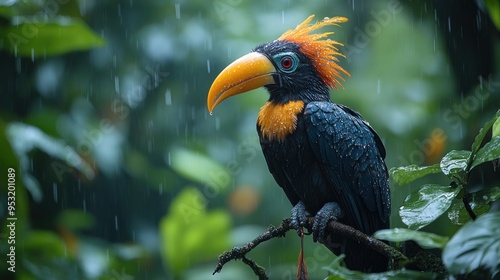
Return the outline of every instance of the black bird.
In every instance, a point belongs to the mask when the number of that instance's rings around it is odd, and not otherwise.
[[[390,199],[387,168],[384,161],[386,152],[382,142],[372,127],[356,112],[345,106],[333,103],[329,96],[329,88],[341,87],[342,74],[349,75],[338,63],[337,56],[342,56],[335,47],[341,43],[325,38],[333,32],[315,34],[311,32],[324,26],[333,25],[348,21],[343,17],[327,18],[314,24],[309,24],[314,16],[310,16],[294,29],[286,32],[276,40],[258,46],[250,53],[236,60],[220,73],[209,90],[207,105],[210,112],[222,101],[231,96],[264,86],[269,93],[269,100],[261,109],[258,116],[257,129],[262,149],[270,171],[292,204],[292,225],[298,230],[305,225],[308,217],[315,216],[312,229],[314,241],[318,240],[335,253],[346,253],[345,263],[350,269],[374,272],[386,270],[388,260],[382,255],[351,240],[344,240],[327,233],[326,228],[329,221],[334,219],[370,235],[376,231],[389,227]]]

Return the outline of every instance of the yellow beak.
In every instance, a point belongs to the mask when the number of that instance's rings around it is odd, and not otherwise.
[[[257,52],[252,52],[236,60],[225,68],[216,78],[210,88],[207,98],[207,108],[211,113],[217,105],[224,100],[232,96],[246,92],[266,85],[275,83],[273,76],[276,71],[275,67],[267,57]]]

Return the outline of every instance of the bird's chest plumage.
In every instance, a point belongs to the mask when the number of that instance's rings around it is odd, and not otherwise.
[[[328,201],[332,201],[332,191],[328,189],[320,170],[319,164],[315,157],[310,145],[304,119],[308,117],[303,113],[304,103],[300,101],[293,101],[282,105],[276,105],[268,103],[261,108],[257,124],[257,129],[259,134],[261,146],[270,171],[278,184],[282,187],[291,203],[296,204],[300,199],[304,202],[309,211],[316,212],[320,208]]]

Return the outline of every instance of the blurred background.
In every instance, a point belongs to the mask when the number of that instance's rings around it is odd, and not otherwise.
[[[274,40],[313,13],[318,21],[324,17],[345,16],[350,21],[328,31],[336,32],[331,38],[344,44],[340,49],[346,56],[339,64],[352,74],[344,83],[344,88],[331,93],[332,99],[359,111],[378,132],[387,148],[387,164],[389,168],[411,164],[424,165],[436,163],[450,149],[468,149],[479,129],[500,108],[500,5],[497,0],[387,1],[262,1],[225,0],[193,1],[0,0],[0,161],[1,279],[252,279],[254,273],[241,262],[229,262],[220,274],[212,275],[219,254],[228,248],[248,242],[289,215],[292,207],[269,173],[261,152],[255,127],[258,111],[268,97],[263,89],[225,101],[210,115],[206,108],[206,95],[213,79],[228,64],[261,43]],[[271,279],[294,279],[300,242],[294,231],[285,238],[270,240],[247,255],[264,267]],[[327,277],[325,267],[336,259],[326,249],[306,238],[306,262],[312,279]],[[397,212],[403,199],[422,182],[400,188],[391,182],[393,201],[392,227],[403,227]],[[15,239],[16,273],[8,271],[9,264],[4,261],[11,245],[7,217],[16,217]],[[446,219],[440,219],[423,230],[450,236],[457,228]],[[10,167],[15,170],[15,209],[8,207],[7,171]],[[499,181],[491,173],[483,172],[470,180]]]

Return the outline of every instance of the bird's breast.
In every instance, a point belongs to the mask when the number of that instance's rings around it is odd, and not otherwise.
[[[258,117],[258,124],[262,137],[270,141],[276,140],[282,142],[284,141],[286,137],[295,131],[297,124],[298,114],[302,113],[304,108],[304,101],[290,101],[284,104],[278,104],[271,102],[267,102],[265,105],[261,107]]]

